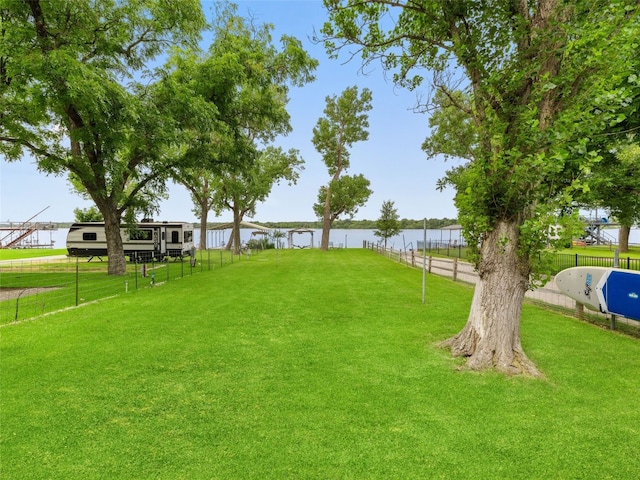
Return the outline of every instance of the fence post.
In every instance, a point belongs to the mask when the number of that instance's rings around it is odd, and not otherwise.
[[[577,319],[583,320],[584,318],[584,305],[582,304],[583,303],[577,302],[575,304],[575,315]]]
[[[79,304],[79,257],[76,257],[76,282],[75,301],[76,308]]]
[[[432,255],[429,255],[428,260],[428,272],[431,273],[432,265]]]
[[[458,262],[458,258],[456,257],[454,257],[453,262],[453,281],[456,281],[457,279]]]
[[[26,290],[27,289],[23,289],[18,295],[16,298],[16,305],[15,310],[14,321],[16,321],[18,320],[19,308],[19,301],[21,296]]]

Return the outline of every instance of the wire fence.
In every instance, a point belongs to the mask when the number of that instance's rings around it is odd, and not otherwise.
[[[126,266],[126,273],[122,275],[108,275],[108,261],[99,261],[76,257],[44,257],[36,259],[4,261],[0,262],[0,325],[23,320],[71,307],[117,295],[131,293],[206,271],[210,271],[245,259],[258,251],[247,250],[238,256],[229,251],[217,250],[197,251],[196,256],[161,262],[137,263],[128,262]]]

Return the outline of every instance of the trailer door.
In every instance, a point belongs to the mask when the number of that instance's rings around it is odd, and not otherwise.
[[[160,252],[160,229],[158,228],[153,228],[153,246],[154,256],[158,256]]]
[[[168,227],[164,226],[159,229],[160,231],[160,252],[162,255],[166,255],[167,251],[167,244],[166,246],[167,241],[166,237],[167,233],[167,228]]]

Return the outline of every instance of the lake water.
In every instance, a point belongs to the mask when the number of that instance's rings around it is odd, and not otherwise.
[[[373,229],[332,229],[330,235],[330,241],[334,247],[347,248],[362,248],[364,241],[376,243],[380,242],[380,238],[375,236]],[[396,249],[418,249],[418,242],[422,242],[424,234],[423,229],[408,229],[387,240],[387,246]],[[68,229],[60,229],[53,231],[40,231],[36,240],[40,244],[53,244],[53,248],[65,248]],[[461,231],[455,230],[451,231],[427,229],[427,241],[434,242],[462,243]],[[219,248],[225,245],[232,230],[207,230],[207,248]],[[294,233],[292,237],[292,243],[295,248],[302,247],[309,247],[312,241],[310,233]],[[241,229],[241,242],[245,243],[252,239],[260,238],[260,235],[253,235],[254,229]],[[635,228],[631,232],[629,244],[640,244],[640,228]],[[320,244],[322,233],[322,229],[313,229],[313,245],[316,249]],[[283,247],[288,249],[288,229],[280,229],[286,235],[282,240]],[[617,241],[618,229],[607,229],[607,233]],[[200,237],[200,229],[194,231],[195,242],[198,246]]]
[[[334,247],[345,248],[362,248],[364,242],[378,243],[381,239],[375,236],[373,229],[331,229],[329,241]],[[388,239],[387,246],[396,249],[404,249],[417,248],[417,241],[422,242],[424,234],[423,230],[410,229]],[[309,232],[301,233],[293,233],[291,239],[294,248],[311,246],[312,242],[314,248],[319,247],[322,236],[322,229],[312,229],[313,235]],[[447,241],[455,241],[460,244],[461,239],[458,231],[427,230],[427,241]],[[223,231],[207,231],[207,245],[211,248],[217,248],[225,245],[228,240],[231,230]],[[261,237],[261,235],[253,235],[254,229],[241,229],[241,239],[242,243]],[[280,229],[286,236],[282,239],[284,248],[289,248],[289,229]],[[199,240],[199,229],[193,235]]]

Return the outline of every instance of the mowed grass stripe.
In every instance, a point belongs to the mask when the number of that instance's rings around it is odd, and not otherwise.
[[[0,329],[2,406],[2,473],[4,478],[243,478],[638,478],[640,474],[640,381],[640,342],[527,304],[523,317],[524,348],[546,374],[545,380],[505,377],[499,374],[458,371],[459,362],[437,347],[438,342],[457,332],[465,323],[473,289],[435,276],[427,277],[427,305],[421,303],[421,272],[363,250],[347,249],[324,252],[304,250],[265,252],[227,267],[55,315]]]

